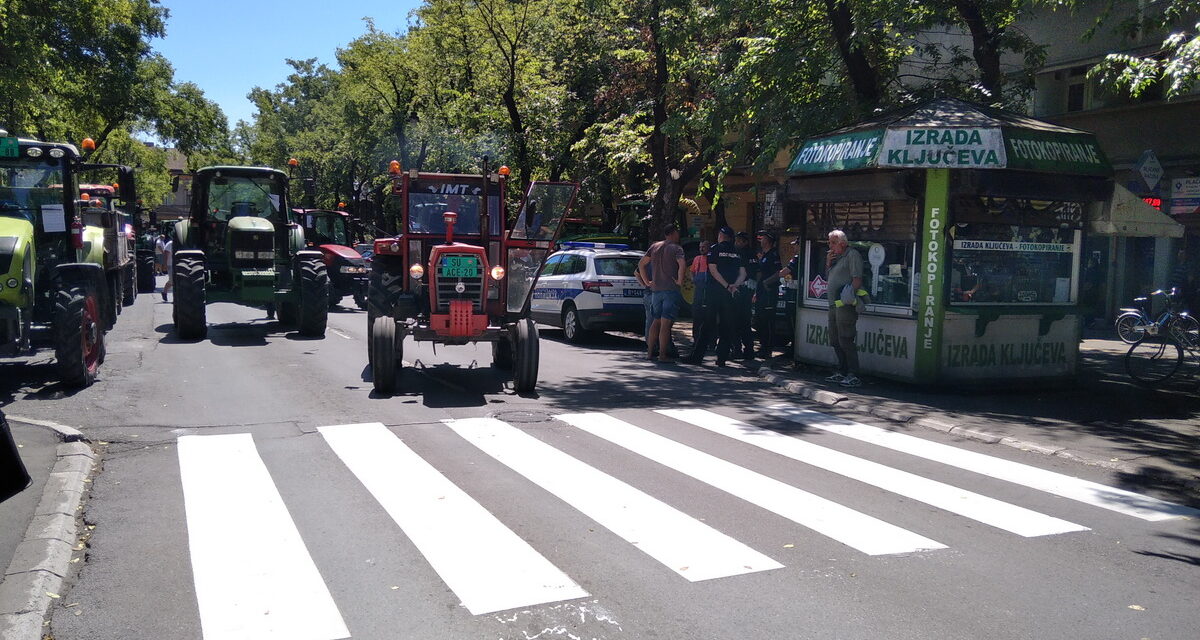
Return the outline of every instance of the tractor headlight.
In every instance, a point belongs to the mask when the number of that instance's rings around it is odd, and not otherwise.
[[[419,280],[423,278],[424,272],[424,268],[419,264],[414,263],[410,268],[409,271],[410,276],[415,280]]]
[[[505,270],[501,265],[497,265],[491,268],[490,274],[493,279],[498,281],[504,278],[505,274]]]
[[[274,251],[260,251],[256,253],[259,260],[268,260],[274,258]]]
[[[40,147],[29,147],[26,151],[27,156],[33,158],[37,158],[43,155],[43,151]]]
[[[255,252],[247,250],[235,250],[234,253],[236,259],[249,260],[255,259]]]
[[[54,147],[56,148],[51,148],[48,152],[49,156],[56,159],[62,158],[65,155],[63,150],[60,148]]]
[[[6,283],[9,288],[17,288],[19,284],[18,280],[15,278],[9,278]]]
[[[347,274],[362,274],[367,272],[365,267],[350,265],[345,265],[340,267],[340,272]]]

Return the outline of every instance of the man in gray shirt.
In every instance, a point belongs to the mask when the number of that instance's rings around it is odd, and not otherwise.
[[[861,381],[857,375],[859,367],[856,343],[857,330],[856,325],[862,293],[863,261],[861,254],[849,246],[846,234],[841,230],[834,230],[828,234],[829,250],[826,257],[826,266],[828,286],[827,297],[829,301],[828,318],[828,337],[838,359],[838,372],[825,379],[849,387],[861,386]]]

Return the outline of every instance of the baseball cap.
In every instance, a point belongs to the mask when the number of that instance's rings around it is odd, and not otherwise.
[[[750,237],[748,233],[744,231],[740,231],[735,234],[735,237],[739,239],[749,239]]]
[[[719,233],[730,237],[734,237],[734,232],[732,228],[728,226],[725,226],[719,229]]]
[[[773,243],[777,241],[776,237],[773,233],[766,231],[759,231],[756,235],[756,237],[765,237],[770,239]]]

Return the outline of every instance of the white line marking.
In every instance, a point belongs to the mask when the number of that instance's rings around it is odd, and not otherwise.
[[[354,340],[354,338],[338,329],[333,327],[329,327],[329,330],[339,336],[349,340]]]
[[[462,601],[464,606],[475,615],[577,598],[587,597],[588,593],[412,450],[380,423],[322,427],[318,429],[330,446],[407,535],[442,579]]]
[[[330,640],[350,637],[346,626],[249,434],[185,436],[177,440],[191,560],[204,640],[263,639],[298,640]]]
[[[926,478],[765,429],[758,428],[703,409],[657,410],[661,414],[828,471],[841,475],[1022,536],[1029,537],[1090,530],[1083,526]]]
[[[555,416],[563,421],[791,520],[869,555],[891,554],[945,548],[943,544],[723,460],[601,413],[586,413]]]
[[[995,478],[1149,521],[1159,521],[1179,517],[1200,517],[1199,510],[1020,463],[998,458],[804,409],[800,409],[786,405],[776,405],[771,408],[781,412],[788,420],[944,464]]]
[[[779,568],[783,565],[645,493],[570,456],[502,421],[489,417],[446,421],[450,428],[486,453],[556,496],[688,580],[698,581]]]

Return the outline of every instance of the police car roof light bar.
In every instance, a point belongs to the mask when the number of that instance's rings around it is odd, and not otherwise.
[[[629,245],[625,244],[604,243],[586,242],[580,242],[570,241],[561,243],[562,247],[570,249],[606,249],[625,250],[629,249]]]

